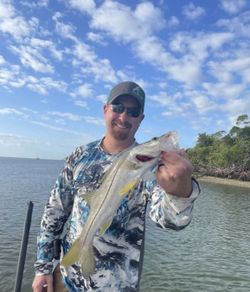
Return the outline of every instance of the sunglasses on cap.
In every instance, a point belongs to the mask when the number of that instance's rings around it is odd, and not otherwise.
[[[122,104],[118,103],[120,104],[111,104],[111,108],[114,113],[116,113],[120,114],[124,112],[125,110],[126,112],[126,114],[131,117],[135,118],[139,117],[139,116],[141,113],[141,109],[138,107],[126,107]]]

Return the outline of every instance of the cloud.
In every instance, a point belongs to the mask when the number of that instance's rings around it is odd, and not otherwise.
[[[103,119],[101,118],[99,118],[91,116],[84,116],[83,118],[85,122],[90,123],[88,124],[93,124],[97,126],[104,126],[105,124]]]
[[[21,62],[24,66],[32,68],[34,71],[44,73],[52,73],[54,72],[54,68],[44,56],[40,53],[39,49],[35,48],[33,48],[30,46],[10,46],[11,50],[19,56]]]
[[[237,13],[243,8],[247,5],[247,1],[245,0],[236,0],[238,1],[232,0],[221,0],[221,8],[225,11],[231,14],[233,14]]]
[[[101,6],[92,14],[92,18],[90,23],[90,27],[94,29],[98,29],[104,31],[110,35],[117,40],[128,43],[133,41],[142,41],[145,36],[150,36],[153,32],[163,28],[165,24],[164,18],[159,8],[153,6],[153,4],[149,2],[144,2],[137,5],[133,12],[130,7],[120,3],[112,1],[105,1],[102,6]]]
[[[68,129],[67,129],[64,127],[52,126],[51,124],[47,124],[43,122],[35,121],[31,121],[31,123],[32,123],[39,126],[52,130],[58,131],[60,132],[64,132],[70,134],[76,135],[83,136],[83,133],[81,132],[76,131]]]
[[[250,11],[246,11],[238,16],[228,19],[227,18],[221,19],[216,22],[216,24],[219,28],[223,28],[230,32],[234,33],[237,37],[249,38],[250,22]]]
[[[18,116],[27,117],[27,115],[20,111],[13,108],[0,108],[0,116],[3,115],[13,115]]]
[[[84,98],[91,97],[93,94],[92,85],[88,83],[86,83],[81,85],[75,90],[75,94],[73,95],[84,97]]]
[[[63,52],[56,49],[56,45],[50,40],[45,40],[37,38],[31,38],[30,41],[30,45],[34,48],[35,48],[40,51],[44,50],[48,50],[55,59],[59,61],[62,61],[63,56]]]
[[[95,9],[96,8],[95,1],[91,0],[70,0],[68,4],[73,8],[82,12],[90,13],[91,14]]]
[[[58,117],[72,121],[81,121],[82,119],[82,117],[78,115],[67,112],[49,112],[49,116],[50,115]]]
[[[99,34],[92,32],[88,32],[87,35],[88,40],[89,40],[100,45],[106,46],[107,44],[107,42],[105,41],[103,36]]]
[[[53,19],[55,23],[55,27],[56,31],[62,38],[69,39],[74,40],[72,41],[77,41],[77,39],[74,35],[76,29],[73,25],[67,24],[65,24],[59,20],[62,18],[62,14],[60,12],[56,12],[53,16],[52,19]]]
[[[66,92],[67,86],[67,84],[63,81],[57,80],[51,79],[53,78],[47,77],[37,78],[32,76],[28,76],[27,78],[26,76],[26,86],[31,90],[38,93],[43,95],[47,95],[51,89],[56,90],[57,90],[61,92]]]
[[[95,80],[98,81],[102,81],[111,83],[115,83],[118,82],[118,77],[117,79],[116,73],[108,59],[100,59],[91,48],[91,47],[86,44],[82,42],[77,42],[74,48],[73,54],[75,57],[74,61],[74,65],[81,68],[81,72],[84,74],[88,74],[89,75],[94,76]]]
[[[0,65],[2,65],[6,62],[3,56],[0,55]]]
[[[13,146],[17,147],[30,145],[37,144],[40,142],[34,139],[31,139],[27,137],[14,134],[10,133],[0,133],[0,145],[4,146],[6,148],[12,146]],[[16,153],[15,151],[14,153]]]
[[[20,16],[12,4],[11,1],[7,0],[4,0],[0,1],[0,32],[9,34],[15,39],[19,41],[23,39],[25,37],[29,36],[32,30],[37,29],[36,28],[38,20],[35,17],[31,18],[31,20],[27,21],[21,16]]]
[[[21,1],[21,4],[26,7],[33,9],[35,8],[39,8],[48,7],[49,1],[50,0],[40,0],[36,2],[31,1],[27,2],[29,1]]]
[[[192,20],[196,20],[205,14],[205,10],[201,7],[199,6],[195,6],[191,1],[189,4],[183,7],[182,13],[187,19]]]

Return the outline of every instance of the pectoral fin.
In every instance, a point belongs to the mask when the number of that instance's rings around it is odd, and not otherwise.
[[[79,260],[79,259],[81,248],[79,239],[77,239],[73,244],[70,249],[63,258],[61,262],[61,265],[65,266],[69,266],[73,264]]]
[[[103,235],[110,226],[112,222],[113,218],[112,218],[109,220],[100,227],[99,231],[99,235]]]
[[[95,261],[93,247],[91,246],[86,246],[82,248],[80,257],[79,262],[81,264],[82,274],[86,279],[88,277],[95,272]]]
[[[91,246],[86,246],[80,247],[80,242],[78,238],[72,246],[69,251],[63,258],[61,262],[61,265],[66,266],[64,267],[72,265],[77,262],[81,265],[82,273],[84,277],[88,277],[95,272],[95,260],[94,256],[93,247]]]
[[[135,187],[138,182],[138,178],[136,178],[130,182],[124,187],[121,189],[120,194],[122,196],[126,195],[129,191]]]

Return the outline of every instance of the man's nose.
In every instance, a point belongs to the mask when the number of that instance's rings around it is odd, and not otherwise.
[[[127,111],[125,108],[124,113],[123,111],[120,115],[120,119],[123,121],[127,121],[129,116],[127,115]]]

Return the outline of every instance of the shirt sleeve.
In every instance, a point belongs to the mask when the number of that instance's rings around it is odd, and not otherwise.
[[[53,272],[54,253],[53,255],[55,240],[59,238],[63,230],[64,225],[68,218],[71,212],[73,203],[74,196],[73,179],[73,163],[75,159],[75,154],[72,154],[66,161],[65,165],[58,178],[51,192],[47,202],[45,206],[44,211],[41,222],[39,233],[37,239],[37,259],[35,263],[35,268],[36,274],[40,275],[45,274],[49,274]]]
[[[187,198],[180,197],[168,194],[158,185],[152,186],[152,189],[150,197],[151,199],[151,205],[149,215],[151,219],[161,227],[165,229],[170,228],[176,230],[182,229],[188,225],[191,221],[192,217],[192,213],[194,202],[198,196],[200,192],[200,188],[198,183],[194,178],[192,181],[193,186],[193,190],[191,195]]]

